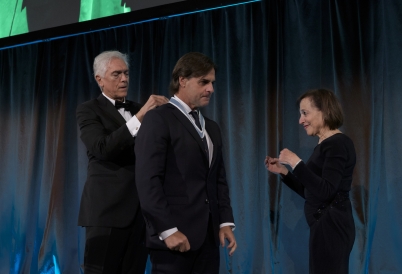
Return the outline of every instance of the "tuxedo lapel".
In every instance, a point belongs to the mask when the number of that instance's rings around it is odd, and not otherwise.
[[[171,105],[170,108],[172,108],[173,113],[177,118],[179,121],[187,130],[191,135],[197,142],[201,149],[204,153],[205,158],[208,159],[208,157],[205,151],[204,145],[200,136],[196,130],[193,125],[183,113],[178,109],[175,106]]]
[[[130,108],[130,112],[133,117],[140,109],[134,102],[127,100],[125,101],[127,102],[131,102]]]
[[[108,114],[108,116],[118,124],[118,126],[120,126],[126,123],[125,119],[123,117],[109,100],[102,94],[97,98],[99,105],[99,107]]]

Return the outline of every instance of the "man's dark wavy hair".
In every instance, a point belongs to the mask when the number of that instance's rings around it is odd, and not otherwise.
[[[182,56],[177,62],[173,70],[169,90],[172,96],[178,92],[180,83],[179,82],[179,77],[183,77],[189,79],[195,77],[200,77],[208,74],[212,69],[216,70],[216,66],[212,60],[204,54],[197,52],[191,52]]]

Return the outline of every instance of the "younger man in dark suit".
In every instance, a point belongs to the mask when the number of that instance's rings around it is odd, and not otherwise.
[[[170,89],[174,97],[166,104],[147,113],[137,137],[135,151],[137,160],[136,169],[136,181],[141,207],[146,221],[147,242],[150,252],[153,274],[219,273],[219,242],[224,247],[226,238],[229,243],[229,255],[233,254],[237,246],[233,232],[234,222],[223,160],[221,135],[219,127],[214,121],[202,116],[199,109],[207,105],[214,90],[213,85],[215,78],[215,65],[208,57],[200,53],[188,53],[179,59],[173,71]]]
[[[85,273],[123,273],[144,273],[147,256],[147,250],[143,244],[144,230],[144,221],[139,206],[139,202],[135,182],[135,161],[134,150],[135,138],[144,115],[148,111],[169,101],[163,96],[152,95],[144,106],[138,104],[125,99],[128,90],[129,78],[129,72],[127,56],[117,51],[106,51],[97,56],[94,61],[94,76],[102,92],[97,98],[79,105],[76,112],[77,120],[81,133],[81,138],[86,147],[89,161],[88,165],[87,178],[82,195],[79,216],[78,225],[86,227],[86,239],[84,261]]]

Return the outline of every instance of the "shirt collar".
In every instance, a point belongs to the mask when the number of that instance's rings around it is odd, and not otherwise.
[[[115,104],[115,100],[110,98],[111,97],[109,97],[104,93],[102,91],[102,95],[106,97],[114,106]],[[123,104],[125,102],[125,98],[124,97]]]
[[[182,105],[186,112],[189,113],[192,111],[194,111],[191,108],[178,97],[175,94],[174,97],[180,105]],[[196,111],[198,112],[198,110],[194,110]]]

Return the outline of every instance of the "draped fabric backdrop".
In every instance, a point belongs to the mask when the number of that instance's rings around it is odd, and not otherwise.
[[[83,261],[84,229],[77,226],[78,207],[86,175],[87,161],[85,148],[80,140],[75,118],[75,109],[78,104],[97,96],[100,92],[92,75],[93,58],[102,51],[116,49],[129,54],[131,60],[129,99],[144,103],[152,93],[168,96],[170,74],[177,59],[188,51],[200,51],[211,57],[218,66],[215,92],[209,106],[202,110],[204,115],[218,122],[223,132],[225,161],[236,225],[238,249],[230,258],[224,248],[221,253],[221,273],[308,273],[308,228],[303,213],[303,200],[280,182],[277,176],[268,174],[263,163],[266,155],[277,156],[282,148],[290,148],[306,161],[318,140],[307,136],[298,122],[297,97],[308,89],[323,87],[333,89],[343,105],[346,118],[342,131],[354,140],[358,159],[351,192],[357,234],[350,260],[350,273],[366,273],[381,274],[402,273],[402,170],[401,166],[402,140],[402,4],[400,0],[369,0],[365,1],[333,0],[269,0],[260,2],[134,25],[0,51],[0,273],[79,273]]]

